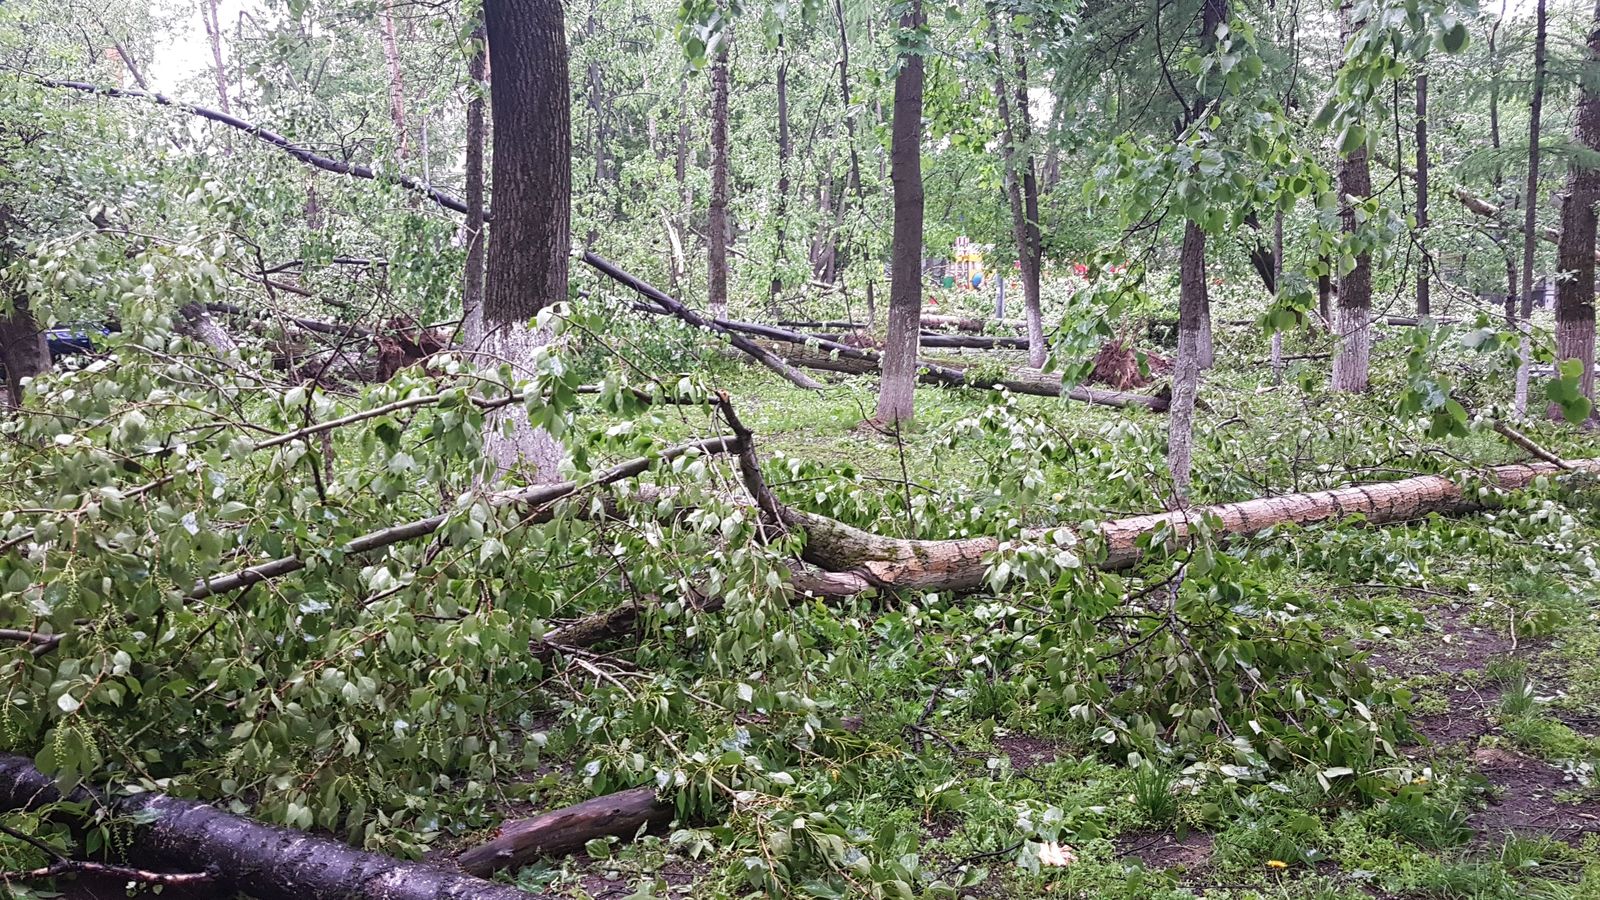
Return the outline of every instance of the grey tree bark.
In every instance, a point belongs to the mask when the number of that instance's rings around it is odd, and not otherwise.
[[[1172,395],[1169,408],[1167,461],[1176,500],[1181,504],[1187,504],[1191,479],[1192,463],[1193,424],[1201,363],[1198,344],[1205,315],[1207,290],[1205,264],[1206,234],[1195,221],[1186,221],[1180,260],[1179,336],[1174,363]]]
[[[1370,253],[1362,252],[1356,255],[1353,269],[1340,276],[1333,328],[1338,343],[1333,362],[1331,388],[1338,392],[1365,392],[1369,387],[1371,286]],[[1342,229],[1347,239],[1357,231],[1358,225],[1354,204],[1364,200],[1372,193],[1366,146],[1361,146],[1341,160],[1338,173]],[[1340,5],[1341,26],[1346,40],[1354,28],[1351,18],[1351,5],[1348,0]]]
[[[490,366],[508,363],[520,378],[532,378],[539,358],[548,351],[553,334],[533,321],[540,311],[567,298],[570,249],[571,135],[568,57],[562,0],[485,0],[485,31],[495,70],[491,85],[492,126],[495,142],[491,174],[496,193],[493,226],[489,233],[481,334],[467,337]],[[559,481],[567,452],[545,429],[534,427],[522,406],[508,406],[486,416],[484,451],[499,473],[526,469],[537,482]]]
[[[396,159],[403,165],[409,157],[410,149],[405,113],[405,96],[403,72],[398,46],[393,10],[393,0],[384,0],[379,9],[381,38],[388,78],[387,87],[391,122],[394,132]]]
[[[1536,224],[1540,146],[1539,138],[1545,76],[1547,20],[1545,0],[1538,0],[1536,7],[1536,30],[1534,50],[1534,71],[1532,95],[1530,101],[1528,172],[1524,196],[1524,222],[1520,316],[1518,325],[1522,335],[1519,347],[1520,359],[1516,374],[1513,415],[1520,419],[1527,414],[1532,350],[1530,333],[1534,286],[1534,258],[1537,239]]]
[[[1417,161],[1415,181],[1416,193],[1416,213],[1417,231],[1425,241],[1429,220],[1429,168],[1427,122],[1428,76],[1424,73],[1417,76],[1416,83],[1416,115],[1415,134]],[[1419,317],[1430,315],[1431,310],[1431,272],[1425,258],[1416,282],[1416,312]]]
[[[465,196],[467,211],[463,228],[466,250],[462,289],[464,330],[469,336],[482,334],[485,251],[484,152],[486,137],[485,131],[484,104],[487,52],[486,36],[481,21],[472,33],[468,49],[468,90],[470,94],[466,107]]]
[[[1558,251],[1558,292],[1556,312],[1557,355],[1560,360],[1578,360],[1583,367],[1581,390],[1592,401],[1595,397],[1595,344],[1596,336],[1595,281],[1596,203],[1600,201],[1600,169],[1584,166],[1576,159],[1569,163],[1568,181],[1562,208],[1561,234]],[[1580,82],[1581,90],[1574,116],[1574,141],[1581,147],[1600,152],[1600,88],[1594,79],[1600,78],[1600,2],[1597,2],[1587,45],[1588,53]],[[1552,416],[1560,417],[1559,410],[1552,410]]]
[[[892,243],[892,277],[886,341],[882,353],[882,370],[876,416],[881,423],[893,426],[911,423],[914,413],[914,392],[922,299],[921,266],[924,195],[921,171],[921,121],[923,105],[924,62],[920,54],[903,54],[895,85],[891,147],[891,181],[893,188],[894,217]],[[910,8],[901,16],[900,27],[907,32],[922,27],[922,0],[912,0]]]

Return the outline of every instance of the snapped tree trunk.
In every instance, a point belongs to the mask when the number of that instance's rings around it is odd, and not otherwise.
[[[492,161],[495,196],[494,222],[489,235],[482,335],[467,335],[479,355],[490,367],[508,363],[522,378],[532,377],[536,358],[547,350],[552,334],[532,321],[541,310],[567,297],[570,243],[571,139],[568,55],[561,0],[485,0],[485,31],[495,70],[491,83],[492,119],[495,148]],[[534,427],[519,404],[493,411],[485,420],[485,454],[500,473],[526,468],[538,482],[556,482],[566,458],[565,448],[543,429]]]
[[[909,423],[913,416],[919,326],[922,302],[921,265],[924,196],[921,172],[921,122],[923,103],[923,57],[919,54],[903,54],[895,85],[891,148],[891,178],[893,189],[892,283],[876,418],[882,423],[893,426]],[[899,20],[902,31],[919,30],[922,24],[921,0],[915,0]]]
[[[1534,264],[1540,145],[1539,137],[1545,75],[1547,18],[1545,0],[1538,0],[1536,7],[1536,24],[1533,89],[1530,101],[1528,172],[1524,198],[1524,222],[1521,302],[1519,328],[1522,333],[1514,396],[1514,417],[1521,418],[1526,415],[1528,400],[1531,364],[1531,322],[1534,288]]]
[[[1558,290],[1556,312],[1557,355],[1560,360],[1578,360],[1582,366],[1581,390],[1592,401],[1595,397],[1595,342],[1596,334],[1595,281],[1596,203],[1600,201],[1600,169],[1583,165],[1576,157],[1569,165],[1567,188],[1562,208],[1561,237],[1558,250]],[[1574,116],[1574,142],[1592,153],[1600,151],[1600,91],[1593,79],[1600,78],[1600,2],[1597,2],[1588,41],[1588,54],[1581,81],[1582,88]],[[1559,409],[1551,413],[1559,418]]]
[[[1428,74],[1419,74],[1416,80],[1416,118],[1415,133],[1417,164],[1415,180],[1416,196],[1416,228],[1419,239],[1426,249],[1429,208],[1429,169],[1427,123]],[[1431,283],[1431,270],[1426,253],[1416,281],[1416,312],[1419,317],[1428,316],[1431,311],[1430,287]]]
[[[205,345],[220,357],[238,353],[238,345],[230,333],[211,317],[206,307],[198,302],[190,302],[181,306],[178,311],[178,320],[175,324],[178,332]]]
[[[261,900],[530,900],[535,895],[439,866],[401,861],[355,849],[336,841],[231,815],[204,803],[148,792],[109,801],[110,809],[134,825],[128,851],[139,859],[176,866],[188,871],[213,871],[214,885]],[[53,778],[40,771],[25,757],[0,753],[0,811],[33,810],[64,799],[94,811],[105,805],[83,787],[62,799]]]
[[[728,293],[727,241],[728,237],[727,207],[729,199],[728,119],[729,103],[729,71],[728,46],[732,39],[732,25],[727,25],[712,70],[711,153],[711,192],[707,224],[708,254],[708,304],[713,319],[726,317]]]
[[[493,840],[469,849],[457,857],[457,863],[464,871],[477,876],[487,876],[498,870],[523,865],[542,857],[562,856],[577,852],[593,839],[608,837],[631,839],[640,829],[664,825],[674,817],[674,805],[657,799],[655,787],[646,786],[610,794],[537,816],[505,823]]]
[[[1193,423],[1200,371],[1199,342],[1201,324],[1204,318],[1207,291],[1205,266],[1206,234],[1198,223],[1188,219],[1185,224],[1180,260],[1179,335],[1173,374],[1172,398],[1169,410],[1167,462],[1175,496],[1180,503],[1186,502],[1191,479]]]

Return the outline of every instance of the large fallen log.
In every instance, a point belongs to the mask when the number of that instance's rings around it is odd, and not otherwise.
[[[920,319],[920,327],[927,330],[940,330],[947,329],[975,333],[982,332],[989,326],[1020,331],[1025,330],[1025,323],[1018,321],[952,316],[924,313]],[[830,320],[813,321],[802,320],[780,320],[775,323],[780,327],[813,330],[862,330],[868,328],[866,324],[848,321]]]
[[[262,900],[528,900],[535,895],[440,866],[402,861],[356,849],[336,841],[231,815],[204,803],[148,792],[110,801],[114,812],[135,824],[127,852],[149,865],[163,864],[211,874],[214,885]],[[0,753],[0,811],[35,810],[63,799],[53,779],[37,769],[27,757]],[[96,809],[102,804],[82,786],[65,799]]]
[[[498,870],[525,864],[539,858],[568,855],[582,849],[590,840],[606,837],[631,838],[641,830],[666,825],[674,816],[673,804],[657,799],[655,787],[645,786],[606,795],[537,816],[505,823],[493,840],[466,850],[455,860],[461,869],[473,875],[487,876]]]
[[[1004,388],[1014,393],[1039,396],[1062,397],[1087,403],[1125,408],[1139,406],[1158,413],[1167,410],[1168,400],[1166,396],[1103,390],[1081,386],[1064,389],[1060,376],[1026,368],[1011,369],[1002,377],[969,376],[964,368],[925,360],[918,360],[918,380],[927,384],[988,389]],[[809,345],[798,343],[782,347],[778,352],[792,363],[809,368],[855,375],[867,374],[878,371],[880,355],[873,351],[813,340]]]

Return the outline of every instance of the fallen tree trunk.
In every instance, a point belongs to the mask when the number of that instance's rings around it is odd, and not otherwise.
[[[1030,529],[1021,538],[1031,542],[1053,542],[1060,538],[1076,544],[1090,538],[1103,546],[1104,556],[1091,563],[1107,571],[1129,568],[1143,558],[1140,537],[1161,531],[1174,546],[1188,538],[1191,522],[1203,518],[1217,519],[1216,534],[1243,538],[1285,524],[1306,525],[1360,515],[1369,524],[1387,524],[1435,513],[1450,514],[1481,508],[1484,504],[1445,476],[1420,476],[1405,479],[1124,518],[1101,523],[1085,534],[1070,528]],[[987,568],[987,557],[999,548],[1000,540],[992,537],[926,541],[886,538],[819,515],[786,508],[781,513],[784,524],[806,530],[804,560],[839,574],[854,574],[873,587],[963,591],[980,587]],[[1539,477],[1563,474],[1561,466],[1541,462],[1493,467],[1484,471],[1486,485],[1504,490],[1524,489]],[[1600,459],[1566,461],[1572,469],[1600,475]]]
[[[1087,403],[1125,408],[1138,406],[1160,413],[1167,409],[1168,400],[1166,396],[1103,390],[1080,386],[1064,389],[1060,376],[1026,368],[1012,369],[1000,378],[969,377],[963,368],[919,359],[918,380],[926,384],[991,389],[1004,388],[1014,393],[1039,396],[1062,397]],[[788,361],[805,367],[854,375],[878,371],[879,361],[877,352],[812,340],[817,347],[795,344],[779,351]]]
[[[1025,330],[1025,323],[1012,320],[999,320],[968,317],[949,316],[925,313],[920,318],[920,327],[929,330],[951,329],[977,333],[992,325],[1006,329]],[[779,327],[813,330],[862,330],[870,328],[866,324],[848,321],[832,320],[811,321],[805,320],[780,320],[775,323]]]
[[[363,851],[332,840],[231,815],[207,804],[146,792],[112,801],[114,813],[137,823],[128,850],[137,857],[211,875],[216,885],[263,900],[528,900],[535,895],[435,865],[407,862]],[[0,753],[0,810],[32,810],[66,799],[96,810],[101,805],[88,790],[81,787],[64,799],[53,781],[25,757]]]
[[[641,830],[664,825],[673,819],[673,804],[657,799],[655,787],[645,786],[601,796],[568,807],[525,819],[505,823],[493,840],[466,850],[456,858],[461,870],[476,876],[487,876],[498,870],[525,864],[541,857],[562,856],[581,850],[590,840],[606,837],[631,838]]]

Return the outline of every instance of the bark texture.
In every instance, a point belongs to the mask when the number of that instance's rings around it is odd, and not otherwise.
[[[921,264],[924,197],[921,170],[921,130],[924,66],[921,54],[903,54],[895,84],[891,152],[891,177],[894,209],[891,294],[876,416],[880,422],[890,425],[908,424],[913,417],[918,335],[922,303]],[[919,29],[922,23],[922,0],[914,0],[899,22],[903,31]]]
[[[1520,419],[1527,413],[1531,363],[1531,340],[1529,335],[1533,305],[1534,281],[1534,265],[1540,146],[1540,125],[1545,77],[1547,17],[1545,0],[1538,0],[1536,7],[1536,23],[1533,89],[1530,101],[1528,172],[1524,196],[1524,216],[1521,297],[1519,325],[1522,335],[1514,398],[1514,415]]]
[[[297,831],[253,822],[199,802],[146,793],[113,801],[114,812],[138,822],[129,851],[137,856],[195,871],[213,871],[217,885],[262,900],[528,900],[535,895],[438,866],[405,862],[358,850],[338,842]],[[31,810],[62,799],[53,781],[24,757],[0,753],[0,810]],[[80,788],[68,799],[98,808],[89,792]]]
[[[1427,120],[1428,74],[1419,74],[1416,80],[1416,116],[1415,133],[1417,164],[1415,180],[1416,194],[1416,218],[1418,235],[1425,241],[1429,220],[1429,166]],[[1416,280],[1416,312],[1419,317],[1428,316],[1432,310],[1430,293],[1431,281],[1430,261],[1426,255]]]
[[[1172,402],[1169,411],[1167,461],[1175,497],[1181,502],[1186,502],[1191,478],[1193,423],[1201,363],[1199,358],[1201,326],[1205,319],[1207,290],[1205,265],[1206,235],[1197,222],[1186,221],[1180,260],[1179,335],[1173,374]]]
[[[1034,157],[1030,150],[1031,124],[1029,117],[1026,49],[1020,36],[1012,35],[1013,60],[1011,75],[1015,89],[1015,111],[1008,85],[1004,50],[998,26],[998,7],[990,3],[990,35],[995,47],[997,69],[996,96],[1004,132],[1001,146],[1005,169],[1007,193],[1011,209],[1013,234],[1024,291],[1024,305],[1029,348],[1028,365],[1038,368],[1044,366],[1048,350],[1045,338],[1040,293],[1042,243],[1038,215],[1038,189]]]
[[[1595,399],[1595,248],[1597,224],[1595,204],[1600,201],[1600,169],[1585,167],[1575,158],[1569,165],[1558,252],[1559,275],[1556,314],[1556,333],[1558,357],[1563,360],[1578,359],[1583,367],[1581,386],[1585,398]],[[1588,51],[1581,91],[1574,117],[1574,142],[1592,152],[1600,151],[1600,89],[1593,80],[1600,77],[1600,2],[1597,2],[1588,41]]]
[[[469,99],[466,105],[465,196],[467,210],[463,236],[466,248],[462,293],[464,330],[469,336],[482,335],[482,326],[485,261],[485,204],[484,153],[486,138],[484,102],[487,50],[485,33],[481,22],[474,30],[468,48],[468,83]]]
[[[664,825],[672,820],[674,812],[672,804],[658,800],[654,787],[646,786],[610,794],[538,816],[504,823],[495,839],[465,851],[457,859],[458,866],[472,875],[487,876],[498,870],[524,865],[540,857],[561,856],[580,851],[589,840],[611,836],[626,839],[632,838],[640,829]]]
[[[13,406],[21,406],[25,386],[23,382],[50,370],[51,358],[46,339],[32,314],[27,297],[17,294],[11,298],[12,314],[0,318],[0,364],[4,365],[9,403]]]
[[[379,10],[382,43],[388,78],[387,86],[390,116],[394,134],[397,160],[403,165],[410,155],[409,137],[406,124],[404,79],[393,13],[393,0],[383,0]]]
[[[206,307],[197,302],[190,302],[180,307],[176,331],[204,344],[220,357],[238,353],[239,347],[229,332],[211,317]]]
[[[728,134],[729,95],[729,73],[728,44],[732,36],[728,25],[711,71],[712,90],[711,141],[711,191],[707,224],[708,254],[708,305],[714,319],[726,316],[728,268],[727,260],[729,181]]]
[[[1371,266],[1370,253],[1363,251],[1356,254],[1353,268],[1340,276],[1337,301],[1333,325],[1338,344],[1333,363],[1331,389],[1341,392],[1364,392],[1368,389],[1370,358]],[[1338,176],[1341,207],[1340,216],[1345,240],[1351,240],[1359,229],[1355,206],[1370,197],[1371,187],[1367,149],[1363,144],[1340,161]],[[1351,21],[1350,3],[1346,2],[1340,6],[1341,23],[1346,39],[1356,26]]]
[[[492,122],[495,139],[492,177],[495,190],[495,218],[489,237],[482,334],[467,337],[492,359],[508,361],[524,377],[540,350],[549,343],[551,333],[530,323],[543,308],[567,298],[570,245],[571,135],[567,45],[561,0],[485,0],[484,15],[488,44],[496,70],[491,84]],[[485,425],[485,453],[501,472],[528,467],[537,481],[555,482],[566,451],[546,432],[533,426],[522,407],[507,407],[490,416]]]

